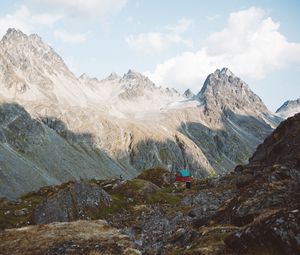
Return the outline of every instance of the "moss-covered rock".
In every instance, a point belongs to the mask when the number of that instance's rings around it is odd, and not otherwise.
[[[41,204],[37,205],[33,212],[31,222],[35,224],[45,224],[45,223],[69,221],[80,219],[90,219],[91,212],[101,210],[101,208],[109,206],[111,202],[111,198],[109,194],[104,191],[101,187],[95,185],[91,185],[83,182],[71,182],[65,187],[54,194],[45,198],[45,199]]]
[[[120,184],[112,190],[112,194],[118,194],[126,197],[127,199],[137,201],[146,201],[146,199],[161,189],[156,185],[149,181],[140,179],[133,179],[131,180],[127,180]]]
[[[161,168],[153,168],[145,170],[136,178],[149,181],[153,183],[159,187],[163,187],[168,186],[175,180],[172,180],[172,173],[169,171],[165,169]]]

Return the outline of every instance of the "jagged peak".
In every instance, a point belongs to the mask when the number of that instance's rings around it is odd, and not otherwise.
[[[220,72],[221,75],[234,76],[235,78],[235,76],[231,70],[229,68],[225,67],[223,68],[222,69]]]
[[[221,69],[216,69],[214,72],[207,76],[209,77],[206,78],[212,78],[210,77],[218,79],[227,80],[225,81],[229,80],[229,82],[231,82],[235,79],[239,79],[240,80],[229,68],[225,67],[224,67],[220,70]]]
[[[288,100],[281,106],[276,110],[276,114],[283,118],[287,118],[294,115],[295,114],[299,112],[300,112],[300,98],[293,100]]]
[[[188,89],[184,92],[183,96],[190,99],[194,97],[196,95],[189,89]]]
[[[50,46],[43,42],[42,38],[37,34],[32,34],[28,35],[22,32],[21,30],[13,28],[9,28],[6,33],[1,40],[2,44],[12,44],[10,43],[18,44],[18,42],[21,42],[23,44],[24,42],[32,45],[33,42],[35,45],[39,45],[39,47],[44,47],[53,51],[54,51]]]
[[[171,96],[180,96],[181,94],[174,88],[168,88],[168,87],[164,89],[160,88],[157,89],[159,89]]]
[[[18,29],[13,28],[9,28],[4,36],[3,35],[2,41],[8,40],[14,38],[24,38],[28,37],[27,35],[20,30]]]
[[[285,101],[283,105],[277,109],[276,113],[280,111],[281,109],[290,105],[300,105],[300,98],[293,100],[289,100]]]
[[[230,70],[225,67],[220,70],[221,69],[217,69],[212,73],[208,75],[201,90],[198,94],[197,96],[199,96],[207,91],[208,87],[214,87],[214,90],[217,90],[222,87],[227,86],[229,90],[231,86],[233,86],[237,88],[235,89],[241,90],[246,87],[247,89],[248,87],[249,86],[238,77],[234,75],[234,73]]]
[[[27,35],[20,30],[15,28],[8,28],[7,32],[6,33],[7,36],[10,36],[15,34],[22,35]]]
[[[88,75],[85,73],[83,73],[83,74],[79,76],[79,80],[83,81],[92,82],[90,81],[98,82],[99,80],[95,77],[93,77],[93,78]]]
[[[26,39],[30,39],[34,41],[41,42],[42,42],[42,38],[39,35],[35,34],[30,34],[29,36],[21,31],[21,30],[13,28],[9,28],[4,36],[3,35],[2,41],[9,40],[14,40],[20,38]]]
[[[206,107],[224,109],[228,108],[233,110],[238,109],[242,110],[243,109],[247,111],[268,112],[267,108],[259,97],[250,89],[248,85],[227,68],[223,68],[220,70],[218,69],[207,77],[201,90],[197,95],[196,99],[205,103]]]
[[[10,64],[18,68],[21,68],[22,75],[31,83],[35,83],[34,79],[46,80],[48,81],[43,83],[51,84],[51,79],[48,78],[44,71],[47,70],[46,73],[53,73],[53,72],[62,74],[62,73],[72,79],[76,78],[72,72],[68,68],[63,60],[55,51],[55,50],[42,40],[42,38],[36,34],[27,35],[20,30],[13,28],[9,28],[6,33],[3,37],[1,41],[1,47],[5,53],[5,57]],[[28,72],[29,69],[32,72]]]
[[[30,33],[29,38],[39,42],[43,42],[41,37],[37,34],[33,33],[35,34],[31,34]]]
[[[79,79],[83,80],[90,79],[90,77],[85,73],[84,73],[80,75],[79,78]]]
[[[106,79],[107,80],[118,80],[122,78],[116,73],[116,72],[112,72]]]
[[[145,76],[138,72],[131,69],[130,68],[126,74],[124,74],[123,78],[128,79],[133,79],[142,78],[146,78]]]

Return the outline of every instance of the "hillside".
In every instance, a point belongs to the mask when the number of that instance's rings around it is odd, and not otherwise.
[[[17,240],[25,250],[29,251],[43,243],[43,252],[56,255],[54,247],[61,247],[63,254],[84,251],[86,255],[91,250],[101,253],[103,246],[112,249],[112,255],[118,249],[124,250],[135,248],[129,254],[241,254],[249,255],[254,254],[299,254],[300,216],[300,157],[299,153],[300,143],[300,113],[282,123],[258,148],[247,164],[236,167],[235,171],[223,177],[192,181],[192,189],[185,189],[183,185],[173,183],[171,174],[165,169],[148,169],[135,179],[129,180],[93,180],[88,183],[67,183],[59,186],[45,187],[37,192],[30,193],[15,202],[5,200],[1,200],[0,223],[2,228],[44,223],[51,224],[17,229],[11,229],[0,232],[0,247],[4,254],[10,254],[16,249],[10,244]],[[77,230],[82,228],[83,220],[89,220],[83,229],[84,233],[93,227],[97,229],[97,238],[104,239],[102,244],[96,247],[92,234],[78,236]],[[107,231],[112,231],[115,238],[124,240],[122,247],[116,247],[105,239]],[[58,240],[52,237],[60,228],[59,233],[75,232],[73,236]],[[37,238],[29,242],[30,238],[25,236],[30,233]],[[79,220],[71,224],[67,223],[51,223]],[[109,224],[103,230],[99,224]],[[95,221],[100,218],[108,223]],[[51,234],[50,240],[44,238]]]

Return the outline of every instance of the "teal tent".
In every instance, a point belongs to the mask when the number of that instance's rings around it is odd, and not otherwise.
[[[187,169],[183,169],[179,171],[179,172],[182,178],[183,177],[189,177],[190,175],[189,171]]]

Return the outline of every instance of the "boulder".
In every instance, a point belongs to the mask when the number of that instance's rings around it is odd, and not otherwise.
[[[46,198],[41,204],[37,205],[33,212],[31,222],[33,224],[45,224],[53,222],[65,222],[72,221],[78,219],[90,219],[90,215],[95,211],[100,210],[104,207],[109,206],[111,202],[111,198],[109,194],[102,189],[101,187],[94,185],[87,184],[82,182],[71,182],[65,187],[60,190],[56,193]]]

